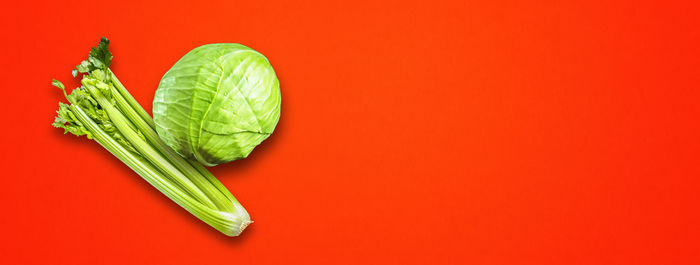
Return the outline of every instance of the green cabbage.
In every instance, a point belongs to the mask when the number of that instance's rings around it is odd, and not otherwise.
[[[163,76],[155,95],[153,105],[153,114],[157,132],[168,145],[181,155],[197,161],[207,166],[211,166],[247,157],[253,149],[272,134],[280,116],[281,100],[279,82],[271,65],[262,54],[241,44],[226,44],[207,44],[196,48],[184,56]]]

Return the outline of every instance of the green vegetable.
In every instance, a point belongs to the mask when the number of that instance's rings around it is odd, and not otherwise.
[[[153,113],[157,131],[164,141],[181,155],[209,166],[247,157],[254,147],[270,136],[279,120],[281,99],[278,80],[272,67],[266,58],[256,51],[240,44],[207,44],[194,49],[184,56],[163,76],[153,101]]]
[[[200,164],[182,158],[163,142],[156,133],[152,119],[128,92],[109,68],[112,56],[108,49],[109,41],[103,37],[98,46],[91,49],[89,59],[79,64],[73,74],[83,73],[80,87],[67,94],[64,85],[55,79],[52,84],[62,90],[70,104],[59,103],[58,114],[53,125],[77,136],[85,135],[89,139],[93,139],[114,155],[156,188],[175,202],[200,219],[228,236],[237,236],[252,222],[247,212],[226,188],[208,171]]]

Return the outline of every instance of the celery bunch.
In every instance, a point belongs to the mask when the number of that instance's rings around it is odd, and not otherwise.
[[[61,89],[70,104],[59,103],[58,114],[53,125],[77,136],[85,136],[96,141],[161,192],[201,220],[228,236],[237,236],[252,222],[247,212],[228,190],[203,166],[197,162],[185,159],[179,155],[162,141],[155,131],[152,118],[129,93],[109,68],[112,56],[108,49],[109,41],[103,37],[98,46],[92,48],[88,60],[81,62],[73,72],[73,76],[82,75],[81,86],[67,94],[64,85],[57,80],[53,80],[53,85]]]

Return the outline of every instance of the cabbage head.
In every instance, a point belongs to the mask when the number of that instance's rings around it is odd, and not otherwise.
[[[247,157],[253,149],[272,134],[280,117],[281,99],[279,82],[273,69],[264,55],[241,44],[220,43],[203,45],[192,50],[182,57],[163,77],[155,94],[153,105],[153,114],[157,132],[164,142],[183,156],[199,162],[207,166],[211,166]]]

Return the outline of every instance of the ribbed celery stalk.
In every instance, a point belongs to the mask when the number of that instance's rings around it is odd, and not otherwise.
[[[216,229],[229,236],[237,236],[252,222],[247,212],[223,185],[205,168],[196,162],[184,159],[162,141],[155,132],[153,121],[148,114],[129,93],[108,67],[112,57],[108,50],[108,42],[104,37],[99,45],[91,50],[89,59],[77,66],[77,71],[84,74],[81,81],[82,86],[67,94],[63,85],[54,79],[54,85],[62,89],[71,105],[60,103],[57,117],[53,125],[78,136],[84,135],[96,141],[161,192],[191,213]]]

